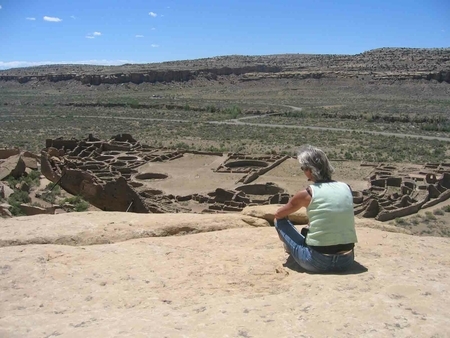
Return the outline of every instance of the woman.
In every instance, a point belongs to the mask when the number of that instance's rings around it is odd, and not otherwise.
[[[298,152],[298,160],[302,169],[308,180],[314,182],[310,186],[294,195],[287,204],[277,210],[275,217],[275,226],[280,238],[285,243],[285,248],[293,257],[298,264],[309,272],[322,272],[343,271],[350,267],[354,260],[354,245],[357,241],[355,229],[352,192],[348,184],[331,180],[331,174],[335,171],[324,152],[317,148],[310,146],[305,146]],[[307,213],[310,225],[299,233],[287,218],[288,215],[303,207],[307,208]]]

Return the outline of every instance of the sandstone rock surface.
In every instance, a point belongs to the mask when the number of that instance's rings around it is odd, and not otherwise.
[[[20,155],[12,155],[6,159],[2,162],[0,162],[0,180],[2,180],[7,177],[10,176],[17,178],[23,175],[25,171],[26,166]]]
[[[419,237],[367,228],[368,224],[378,224],[371,220],[357,220],[359,241],[356,248],[357,265],[347,274],[308,274],[298,268],[284,252],[274,229],[266,226],[256,228],[242,220],[242,215],[201,215],[181,214],[163,215],[89,212],[78,214],[22,217],[0,221],[0,237],[7,246],[1,248],[0,285],[2,304],[0,311],[0,337],[48,337],[52,336],[75,337],[210,337],[363,337],[445,337],[448,333],[450,310],[448,306],[449,294],[450,238]],[[170,236],[184,232],[189,235]]]

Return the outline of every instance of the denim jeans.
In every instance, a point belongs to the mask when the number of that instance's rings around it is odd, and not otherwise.
[[[306,243],[306,238],[300,233],[296,229],[292,223],[287,218],[276,220],[275,227],[281,240],[285,243],[287,248],[294,259],[301,267],[310,272],[337,272],[344,271],[352,265],[354,261],[354,251],[344,255],[328,255],[320,253],[309,247]]]

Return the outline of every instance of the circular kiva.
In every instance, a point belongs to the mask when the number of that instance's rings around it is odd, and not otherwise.
[[[95,160],[100,161],[104,161],[111,160],[115,158],[113,155],[103,155],[96,157]]]
[[[160,195],[164,194],[164,192],[160,190],[154,189],[150,189],[140,192],[139,194],[144,197],[150,197],[158,195]]]
[[[164,179],[168,178],[168,175],[160,173],[143,173],[135,176],[135,179],[142,180],[153,180]]]
[[[247,194],[254,195],[273,195],[284,192],[284,189],[281,188],[273,185],[261,184],[255,184],[251,185],[246,185],[238,187],[234,190],[241,191],[242,191]]]
[[[263,161],[255,160],[237,160],[239,161],[234,161],[225,163],[224,166],[228,168],[248,167],[267,167],[268,165],[268,163]]]
[[[133,187],[140,187],[144,185],[144,184],[140,182],[130,181],[129,184]]]
[[[122,161],[118,161],[111,163],[111,166],[116,167],[122,167],[127,165],[127,163]]]
[[[121,156],[116,158],[120,161],[136,161],[140,158],[136,156]]]

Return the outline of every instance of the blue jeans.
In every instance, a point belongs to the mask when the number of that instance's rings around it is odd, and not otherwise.
[[[309,247],[306,243],[306,238],[300,233],[296,229],[292,223],[287,218],[276,220],[275,227],[281,240],[285,243],[287,248],[294,259],[301,267],[310,272],[341,272],[346,270],[354,263],[354,251],[344,255],[328,255],[320,253]]]

